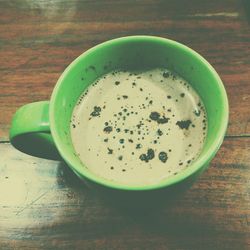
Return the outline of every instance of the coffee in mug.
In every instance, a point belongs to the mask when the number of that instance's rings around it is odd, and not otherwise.
[[[199,156],[206,138],[207,130],[207,120],[206,111],[202,101],[197,93],[186,80],[174,72],[164,68],[156,68],[140,71],[116,70],[103,75],[90,85],[81,95],[73,111],[71,122],[71,138],[76,153],[84,165],[95,174],[108,180],[123,184],[141,186],[158,183],[162,180],[174,175],[187,168]]]

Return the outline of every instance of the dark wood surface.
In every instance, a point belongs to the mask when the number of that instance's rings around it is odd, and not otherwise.
[[[250,249],[250,63],[250,3],[246,0],[225,0],[215,1],[185,0],[103,1],[29,0],[23,1],[13,0],[7,1],[1,0],[0,5],[0,164],[0,249]],[[222,147],[209,168],[183,197],[171,206],[149,215],[136,216],[117,209],[105,203],[74,176],[63,163],[41,159],[25,155],[12,148],[8,142],[8,131],[12,115],[18,107],[26,103],[49,99],[52,90],[58,78],[66,66],[76,57],[89,48],[103,41],[117,37],[136,34],[156,35],[173,39],[188,45],[203,55],[216,68],[224,83],[229,97],[230,107],[230,121],[227,135]]]

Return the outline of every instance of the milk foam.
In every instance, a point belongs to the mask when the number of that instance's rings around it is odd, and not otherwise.
[[[153,69],[148,71],[136,72],[117,71],[108,73],[97,80],[83,93],[74,109],[71,124],[71,136],[74,147],[82,162],[95,174],[118,183],[140,186],[156,183],[178,173],[189,166],[199,156],[206,137],[207,129],[206,114],[204,106],[198,95],[186,80],[166,69]]]

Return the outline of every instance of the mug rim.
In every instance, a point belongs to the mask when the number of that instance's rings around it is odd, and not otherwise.
[[[207,165],[213,158],[219,149],[223,141],[227,129],[229,117],[229,106],[226,91],[222,81],[218,74],[208,61],[195,51],[187,46],[174,40],[156,36],[140,35],[133,36],[126,36],[109,40],[99,44],[87,50],[70,63],[59,78],[53,90],[50,101],[49,113],[50,127],[52,136],[56,146],[61,156],[77,175],[80,175],[80,177],[85,178],[95,183],[112,189],[136,191],[144,191],[158,189],[168,187],[183,181],[197,172]],[[197,158],[197,160],[187,168],[181,171],[176,175],[171,176],[154,184],[142,185],[139,186],[119,183],[111,181],[88,171],[84,167],[73,164],[71,158],[71,154],[64,150],[59,134],[56,129],[54,116],[56,115],[55,102],[58,91],[66,75],[70,73],[71,69],[84,57],[91,53],[95,50],[104,47],[113,43],[119,43],[125,41],[129,42],[134,41],[148,41],[150,42],[159,41],[176,46],[180,49],[190,52],[200,61],[205,64],[209,71],[215,78],[218,85],[223,104],[221,107],[222,111],[222,115],[216,138],[212,143],[207,152]]]

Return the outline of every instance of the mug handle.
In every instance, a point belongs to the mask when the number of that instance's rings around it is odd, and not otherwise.
[[[61,158],[57,150],[50,131],[49,118],[49,101],[41,101],[24,105],[17,110],[13,117],[10,130],[10,141],[13,146],[19,150],[30,155],[43,158],[57,160],[61,159]]]

